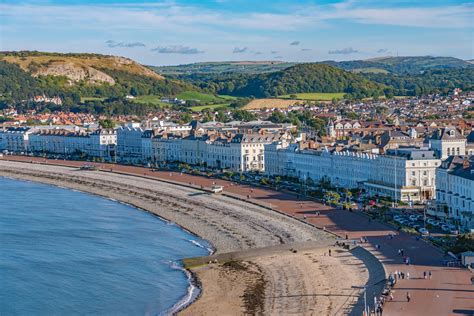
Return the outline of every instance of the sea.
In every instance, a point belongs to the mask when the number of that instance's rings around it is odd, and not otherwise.
[[[142,210],[106,198],[58,187],[0,177],[0,315],[169,315],[196,297],[199,290],[192,284],[190,275],[182,267],[181,258],[208,255],[212,249],[207,242],[175,225]]]

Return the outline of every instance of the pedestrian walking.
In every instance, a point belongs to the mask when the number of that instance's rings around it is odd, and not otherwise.
[[[411,297],[409,292],[408,291],[406,295],[407,301],[408,302],[412,301],[411,300]]]
[[[398,271],[396,271],[395,270],[394,275],[395,281],[398,277]]]
[[[393,301],[394,297],[393,298],[393,294],[390,290],[389,297],[390,297],[390,301]]]
[[[432,277],[432,273],[430,270],[428,274],[430,281]]]
[[[401,256],[404,256],[404,249],[402,249],[404,248],[400,249]]]
[[[405,275],[402,271],[401,273],[401,278],[404,279],[405,279]]]
[[[348,240],[348,234],[346,234],[345,237],[346,240]]]
[[[401,255],[401,249],[398,249],[398,255]]]
[[[331,249],[329,249],[328,254],[329,252],[329,256],[331,256]]]
[[[406,274],[407,280],[411,279],[410,278],[410,275],[408,271]]]

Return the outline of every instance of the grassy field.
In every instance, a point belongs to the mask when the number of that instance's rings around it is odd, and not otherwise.
[[[238,99],[237,97],[228,95],[216,95],[220,98],[227,100],[234,100]]]
[[[134,100],[133,98],[133,102],[147,104],[151,104],[155,105],[164,106],[164,107],[169,106],[169,104],[164,102],[160,101],[161,97],[156,95],[147,95],[143,96],[137,96]]]
[[[277,97],[279,98],[286,99],[290,99],[292,95],[296,95],[296,99],[302,100],[323,101],[330,101],[335,98],[338,99],[342,99],[345,93],[296,93],[298,94],[284,95]]]
[[[178,99],[182,99],[187,101],[190,100],[194,100],[203,103],[220,102],[224,100],[223,98],[220,98],[211,94],[199,93],[201,92],[193,91],[186,91],[181,93],[176,96]]]
[[[210,108],[211,109],[224,108],[228,106],[230,101],[237,98],[230,96],[222,95],[216,96],[209,94],[202,93],[194,91],[187,91],[177,95],[176,97],[187,101],[192,100],[199,101],[200,105],[193,106],[190,108],[194,111],[201,111],[204,109]],[[164,107],[170,106],[170,104],[160,101],[161,97],[156,95],[147,95],[145,96],[139,96],[134,99],[133,98],[133,102],[140,103],[152,104],[157,105]]]

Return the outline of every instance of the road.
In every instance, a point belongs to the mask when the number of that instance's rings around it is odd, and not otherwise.
[[[369,242],[363,246],[373,252],[384,265],[387,273],[398,271],[409,272],[410,279],[398,280],[394,290],[394,300],[386,303],[384,307],[384,315],[474,315],[474,287],[471,283],[470,279],[472,275],[468,270],[443,266],[443,253],[435,247],[408,234],[395,231],[385,224],[368,220],[365,216],[352,212],[336,209],[305,198],[301,199],[295,194],[285,193],[263,188],[254,188],[247,185],[238,185],[227,181],[165,171],[158,171],[154,172],[150,169],[139,167],[99,163],[94,164],[105,170],[155,178],[187,184],[209,187],[214,183],[223,185],[226,192],[230,192],[248,200],[249,195],[252,202],[263,202],[277,210],[307,221],[316,226],[325,229],[338,235],[343,238],[358,239],[366,236]],[[40,158],[17,156],[2,157],[9,160],[54,164],[76,167],[82,166],[84,162],[79,161],[47,160]],[[405,265],[402,258],[398,253],[398,249],[403,249],[405,255],[410,258],[411,264]],[[423,271],[431,271],[432,279],[423,279]],[[406,297],[408,291],[411,297],[411,302],[407,302]],[[319,217],[315,211],[320,211]],[[390,238],[390,233],[396,237]],[[374,245],[380,245],[378,250]]]

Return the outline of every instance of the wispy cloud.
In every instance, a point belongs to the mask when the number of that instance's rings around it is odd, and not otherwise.
[[[301,49],[301,51],[311,51],[313,50],[308,48],[305,48]]]
[[[111,40],[109,40],[104,43],[106,43],[108,47],[113,48],[117,47],[126,48],[141,47],[145,47],[147,46],[143,43],[139,42],[118,42]]]
[[[253,51],[254,55],[262,55],[263,53],[259,51],[255,51],[254,53]]]
[[[298,46],[300,43],[300,41],[294,41],[290,43],[290,46]]]
[[[272,51],[269,53],[273,55],[279,53],[276,51]]]
[[[473,27],[471,22],[474,18],[474,6],[470,4],[449,5],[439,6],[415,5],[403,7],[391,7],[373,4],[369,2],[344,1],[334,5],[315,5],[289,6],[290,10],[286,13],[274,12],[236,12],[221,10],[214,8],[178,4],[174,2],[165,2],[156,4],[128,3],[78,5],[42,3],[33,2],[29,3],[21,2],[17,4],[1,2],[0,9],[2,13],[2,20],[9,20],[14,19],[19,23],[28,23],[32,25],[63,25],[70,26],[74,25],[84,28],[130,29],[147,29],[151,27],[162,30],[187,31],[191,32],[197,28],[207,28],[224,27],[236,30],[241,29],[283,31],[302,30],[323,25],[327,26],[334,22],[346,21],[364,24],[393,25],[432,28],[456,28]],[[297,46],[301,42],[293,41],[290,45]]]
[[[388,54],[392,53],[387,49],[385,48],[380,48],[382,49],[378,49],[377,52],[379,54]]]
[[[333,50],[329,50],[328,53],[329,54],[349,54],[358,53],[359,51],[351,47],[347,47],[347,48]]]
[[[151,49],[151,51],[156,52],[162,54],[185,54],[189,55],[194,54],[199,54],[204,53],[204,51],[189,47],[180,45],[175,45],[171,46],[161,46]]]
[[[248,47],[244,47],[238,48],[240,47],[235,47],[232,52],[235,54],[244,53],[248,51]]]

